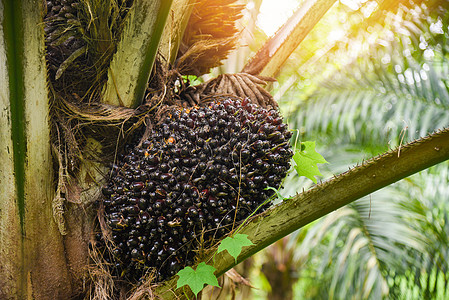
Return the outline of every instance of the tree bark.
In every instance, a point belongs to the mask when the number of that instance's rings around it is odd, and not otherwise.
[[[72,288],[67,268],[62,237],[53,219],[52,200],[55,193],[50,143],[49,110],[47,91],[44,37],[41,17],[43,1],[33,0],[16,1],[12,0],[2,0],[0,4],[0,48],[0,73],[1,145],[0,182],[2,199],[0,206],[0,299],[69,299],[72,293]]]

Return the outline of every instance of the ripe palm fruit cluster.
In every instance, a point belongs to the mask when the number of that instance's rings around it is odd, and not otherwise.
[[[278,189],[289,168],[292,152],[289,142],[291,133],[277,111],[264,109],[246,101],[226,99],[222,102],[215,102],[207,107],[193,108],[186,110],[174,110],[152,133],[140,146],[135,146],[114,165],[108,185],[103,188],[105,217],[107,225],[112,229],[112,240],[114,244],[110,260],[116,264],[117,275],[138,280],[148,268],[155,268],[157,280],[163,280],[175,274],[184,266],[192,264],[199,241],[205,242],[220,238],[231,230],[233,223],[244,220],[274,193],[264,188],[270,186]],[[266,208],[268,204],[262,207],[260,211]]]
[[[77,18],[77,10],[79,6],[79,0],[52,0],[46,2],[47,13],[45,17],[50,21],[62,23],[69,23]]]

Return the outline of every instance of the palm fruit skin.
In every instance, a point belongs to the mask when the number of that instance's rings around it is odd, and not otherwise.
[[[104,198],[103,203],[106,222],[112,230],[112,239],[115,245],[110,258],[116,266],[116,275],[124,276],[131,280],[138,280],[148,268],[156,268],[156,280],[163,280],[177,273],[182,267],[193,263],[198,240],[209,241],[220,238],[230,231],[234,222],[242,221],[274,193],[265,187],[279,187],[289,168],[292,152],[289,142],[291,133],[277,111],[261,109],[245,100],[232,101],[228,99],[220,103],[213,103],[208,107],[185,110],[175,110],[155,129],[147,140],[132,149],[113,166],[109,183],[103,189]],[[257,211],[260,212],[267,208],[268,204]]]

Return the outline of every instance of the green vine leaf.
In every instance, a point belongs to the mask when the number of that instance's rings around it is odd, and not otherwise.
[[[237,262],[237,258],[240,254],[241,253],[244,246],[249,246],[254,244],[248,239],[248,235],[242,234],[236,234],[232,237],[227,237],[223,239],[218,248],[217,253],[219,253],[225,250],[227,250],[230,255],[235,258],[235,262]]]
[[[208,265],[204,262],[201,262],[194,271],[192,267],[186,267],[179,271],[176,275],[180,277],[177,281],[177,289],[185,285],[188,285],[192,291],[196,296],[203,288],[205,283],[213,286],[220,287],[217,279],[214,273],[217,270],[212,266]]]
[[[315,142],[306,141],[301,143],[301,150],[296,152],[293,157],[295,164],[295,169],[299,176],[304,176],[310,179],[315,183],[317,183],[315,176],[320,176],[322,175],[319,170],[317,164],[320,163],[328,163],[321,154],[317,153],[315,149]]]

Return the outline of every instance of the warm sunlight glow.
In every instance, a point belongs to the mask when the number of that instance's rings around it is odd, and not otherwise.
[[[301,1],[297,0],[263,0],[260,9],[257,21],[257,26],[269,36],[273,35],[287,20],[300,5]],[[340,0],[341,3],[353,10],[358,10],[366,0]],[[377,7],[376,1],[372,1],[365,7],[363,7],[362,12],[365,17],[368,17]],[[249,1],[248,5],[251,7],[255,4]]]
[[[263,0],[260,10],[260,13],[257,20],[257,26],[261,29],[269,36],[273,35],[286,21],[293,13],[299,5],[299,0]]]

